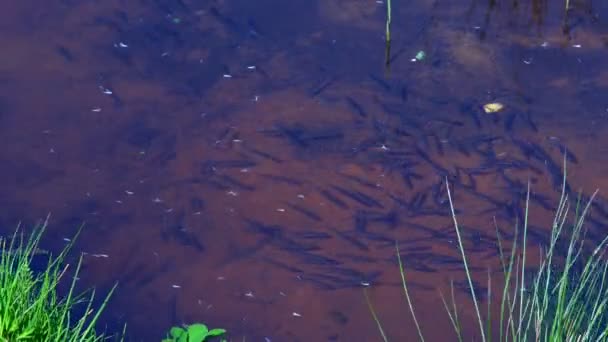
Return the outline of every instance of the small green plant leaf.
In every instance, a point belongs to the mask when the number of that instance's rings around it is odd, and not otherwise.
[[[184,335],[186,335],[186,330],[180,327],[172,327],[170,331],[170,335],[173,339],[177,339]]]
[[[209,330],[208,330],[207,326],[203,324],[197,323],[198,324],[193,324],[189,326],[188,327],[188,332],[189,342],[203,342],[207,338]]]
[[[224,329],[218,328],[210,330],[207,334],[207,336],[212,337],[216,337],[222,335],[226,333],[226,330]]]

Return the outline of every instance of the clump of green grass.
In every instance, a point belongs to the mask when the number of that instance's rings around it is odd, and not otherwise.
[[[107,340],[106,335],[96,333],[96,324],[116,286],[112,288],[98,309],[93,308],[94,290],[89,293],[75,294],[75,287],[82,262],[82,256],[73,270],[68,293],[64,298],[58,295],[58,285],[63,278],[68,276],[69,265],[64,266],[67,253],[73,245],[74,238],[55,258],[51,254],[44,270],[36,273],[31,266],[33,257],[40,252],[39,245],[41,237],[47,226],[46,222],[36,227],[27,240],[22,233],[18,233],[19,227],[10,239],[0,237],[0,341],[44,341],[69,342],[84,341],[88,342]],[[76,308],[81,309],[84,305],[84,314],[75,315]]]
[[[447,188],[454,226],[457,233],[458,243],[477,319],[479,338],[483,341],[490,341],[497,335],[498,341],[608,341],[608,264],[605,253],[608,236],[596,245],[590,253],[586,251],[584,219],[597,192],[593,194],[588,203],[582,203],[579,198],[573,208],[566,194],[564,178],[561,195],[551,229],[551,235],[548,247],[540,250],[540,264],[533,274],[531,279],[525,279],[530,273],[526,270],[529,188],[526,203],[526,211],[520,238],[517,225],[509,254],[505,249],[497,227],[498,246],[504,278],[504,282],[500,302],[498,322],[491,320],[491,278],[488,274],[487,314],[483,315],[475,291],[449,188]],[[444,305],[459,341],[464,341],[452,284],[451,304],[441,295]],[[417,328],[420,340],[424,341],[423,333],[416,319],[413,305],[407,290],[404,267],[401,263],[397,247],[403,286],[409,309]],[[372,307],[370,307],[374,319],[378,325],[383,341],[389,341]],[[558,255],[557,245],[566,244],[565,260]],[[492,327],[499,329],[496,333],[492,331]]]

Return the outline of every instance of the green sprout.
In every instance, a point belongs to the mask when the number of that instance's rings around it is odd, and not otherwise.
[[[196,323],[191,325],[186,325],[183,327],[179,327],[175,326],[170,329],[168,337],[162,340],[162,342],[201,342],[208,341],[214,337],[220,337],[226,333],[226,329],[220,329],[218,328],[209,330],[206,324]],[[226,340],[222,338],[221,342],[226,342]]]

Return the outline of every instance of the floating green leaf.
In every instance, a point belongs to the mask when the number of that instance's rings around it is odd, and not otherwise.
[[[415,57],[415,58],[417,61],[421,61],[425,59],[426,58],[426,54],[423,50],[419,50]]]

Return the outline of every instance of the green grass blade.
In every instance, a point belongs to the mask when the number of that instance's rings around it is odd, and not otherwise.
[[[424,338],[418,322],[416,318],[412,303],[409,294],[407,287],[405,276],[405,270],[401,260],[400,251],[397,242],[396,244],[396,250],[399,268],[403,287],[408,306],[414,322],[415,324],[420,341],[424,342]]]
[[[454,208],[449,185],[448,181],[446,176],[446,185],[449,202],[453,221],[457,235],[458,242],[467,278],[477,317],[480,330],[481,337],[483,342],[487,341],[486,340],[483,324],[477,299],[475,293],[472,280],[467,261],[458,224]]]
[[[364,295],[370,312],[376,324],[383,341],[388,342],[388,340],[381,323],[376,313],[367,293],[366,289],[364,289]]]

